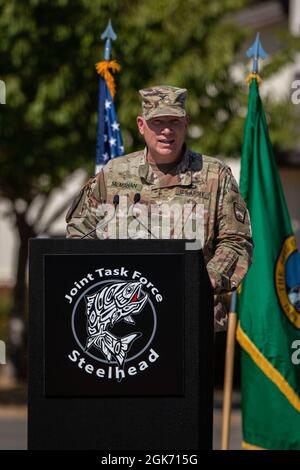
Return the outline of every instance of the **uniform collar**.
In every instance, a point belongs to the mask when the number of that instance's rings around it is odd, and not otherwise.
[[[194,164],[193,160],[193,153],[184,144],[184,153],[182,158],[176,167],[173,175],[168,175],[158,180],[151,166],[147,161],[147,146],[144,150],[140,157],[139,168],[139,175],[144,182],[154,185],[160,188],[174,186],[190,186],[192,182],[192,172]]]

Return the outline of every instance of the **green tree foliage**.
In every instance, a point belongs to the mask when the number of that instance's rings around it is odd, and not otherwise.
[[[253,35],[241,30],[233,21],[233,13],[248,4],[250,0],[187,0],[184,4],[179,0],[93,0],[29,0],[25,2],[0,0],[0,25],[1,39],[0,48],[1,78],[5,80],[7,92],[6,105],[1,107],[1,141],[0,154],[2,195],[11,199],[20,198],[30,204],[37,194],[49,194],[53,188],[59,185],[65,176],[78,167],[86,167],[91,173],[94,163],[98,79],[94,67],[95,62],[102,59],[103,44],[100,37],[109,17],[113,17],[113,24],[119,38],[114,45],[114,57],[122,64],[122,71],[117,78],[118,90],[116,99],[119,117],[124,131],[127,151],[135,150],[139,144],[135,119],[140,109],[137,89],[159,83],[187,87],[189,91],[188,108],[193,126],[190,135],[194,148],[213,155],[238,155],[242,138],[243,106],[248,93],[230,79],[230,68],[247,33],[250,41]],[[290,48],[280,52],[269,67],[273,73],[284,60],[292,57]]]
[[[233,19],[234,12],[252,2],[248,0],[151,0],[41,0],[0,0],[0,78],[6,82],[6,105],[1,105],[0,178],[0,195],[10,200],[11,210],[20,238],[16,286],[14,291],[13,316],[21,319],[24,315],[25,293],[24,289],[27,257],[27,239],[48,231],[56,217],[67,209],[68,201],[41,227],[40,221],[54,188],[60,186],[66,176],[76,169],[85,167],[90,175],[94,169],[97,113],[98,78],[93,64],[103,58],[103,44],[100,38],[110,16],[119,39],[113,44],[113,55],[123,67],[118,77],[116,103],[127,152],[135,150],[141,146],[136,127],[136,115],[141,111],[137,90],[155,84],[171,84],[189,88],[188,109],[192,122],[188,139],[194,149],[213,155],[238,155],[241,147],[247,90],[234,83],[230,77],[230,70],[241,44],[248,33],[240,29]],[[290,132],[281,133],[283,146],[292,141]],[[285,107],[285,123],[291,116]],[[38,211],[31,211],[33,203],[40,207]],[[282,128],[278,118],[275,123]]]
[[[222,145],[223,133],[227,131],[231,121],[236,114],[241,92],[229,77],[229,70],[239,47],[246,34],[230,19],[224,20],[227,16],[248,3],[246,0],[207,1],[189,0],[184,4],[179,0],[169,2],[156,0],[152,2],[138,2],[134,15],[130,15],[125,25],[120,28],[120,41],[116,44],[117,52],[124,69],[120,86],[119,98],[121,102],[119,114],[123,128],[128,129],[133,140],[133,147],[137,146],[135,126],[135,117],[139,110],[139,104],[136,94],[137,89],[156,84],[172,84],[188,88],[189,96],[187,105],[193,127],[189,136],[193,143],[193,148],[211,154],[228,154],[231,149]]]

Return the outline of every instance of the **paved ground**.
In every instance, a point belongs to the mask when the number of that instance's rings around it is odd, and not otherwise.
[[[27,443],[27,410],[25,406],[8,406],[4,407],[0,407],[0,450],[9,450],[26,449]]]
[[[242,440],[241,423],[241,413],[239,409],[233,409],[231,417],[231,428],[229,448],[231,450],[242,450],[241,444]],[[216,451],[221,448],[221,440],[222,418],[222,409],[214,409],[213,427],[214,426],[213,447]]]
[[[27,411],[25,406],[0,406],[0,450],[26,449],[27,435]],[[241,428],[240,424],[241,422],[240,411],[234,408],[232,415],[231,437],[230,442],[230,449],[241,449]],[[220,449],[221,437],[221,424],[222,414],[221,409],[216,408],[214,411],[214,449]]]

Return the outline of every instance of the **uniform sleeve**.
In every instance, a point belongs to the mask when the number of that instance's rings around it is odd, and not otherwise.
[[[86,235],[86,238],[93,239],[98,239],[96,230],[97,224],[101,218],[102,214],[102,203],[106,203],[106,190],[103,169],[95,177],[90,179],[82,189],[74,200],[66,215],[67,229],[67,238],[81,238]]]
[[[247,272],[251,264],[253,247],[249,214],[244,201],[240,194],[238,186],[229,168],[224,166],[221,171],[218,197],[217,202],[217,214],[215,240],[215,248],[214,255],[207,264],[207,268],[210,276],[216,281],[216,293],[233,290],[237,288]]]

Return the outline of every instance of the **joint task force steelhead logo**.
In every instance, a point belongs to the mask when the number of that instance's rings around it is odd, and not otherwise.
[[[152,366],[159,360],[159,354],[151,345],[156,334],[157,318],[154,302],[161,302],[163,298],[158,289],[135,269],[130,276],[130,270],[123,267],[119,269],[96,269],[95,271],[102,280],[97,282],[95,275],[90,273],[82,279],[74,282],[75,286],[65,298],[72,304],[75,296],[77,299],[72,309],[71,324],[73,337],[80,349],[73,350],[68,356],[69,361],[76,364],[84,371],[105,379],[114,378],[119,382]],[[100,367],[90,364],[86,365],[89,358],[93,359]],[[119,278],[112,278],[113,275],[119,275]],[[145,291],[150,286],[149,294]]]
[[[141,282],[124,282],[120,280],[106,280],[89,287],[79,298],[74,307],[72,314],[72,329],[75,340],[85,354],[104,364],[117,366],[119,371],[124,370],[125,364],[135,359],[149,348],[156,331],[156,312],[154,306],[147,293],[143,291]],[[117,379],[122,380],[122,374]]]
[[[291,323],[298,329],[300,329],[300,256],[297,250],[296,240],[294,236],[291,236],[286,239],[281,250],[281,252],[277,261],[275,271],[275,281],[278,298],[283,311]]]
[[[142,264],[137,255],[89,255],[67,255],[62,263],[61,256],[54,254],[45,256],[45,324],[44,328],[45,354],[45,395],[53,396],[182,396],[184,389],[184,257],[180,254],[171,254],[168,258],[168,264],[162,268],[160,255],[144,255]],[[168,274],[176,272],[176,279]]]

